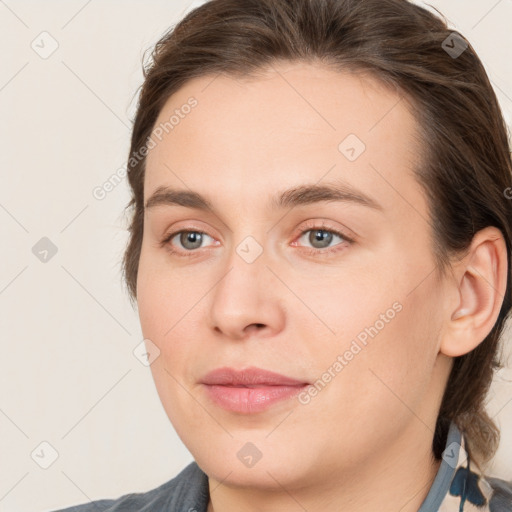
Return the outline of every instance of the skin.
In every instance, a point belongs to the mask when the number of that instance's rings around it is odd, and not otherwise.
[[[211,201],[213,212],[173,205],[160,205],[146,209],[137,287],[138,306],[143,335],[158,347],[161,355],[150,365],[161,402],[178,434],[210,481],[210,512],[251,511],[417,511],[426,496],[439,467],[431,448],[437,413],[454,356],[469,352],[484,339],[496,320],[505,288],[506,252],[501,232],[491,227],[477,234],[469,251],[444,278],[436,275],[425,195],[412,174],[419,152],[418,130],[406,99],[369,76],[330,70],[317,64],[279,63],[253,79],[205,76],[190,81],[167,101],[156,124],[164,122],[192,96],[199,102],[148,154],[144,190],[145,202],[160,185],[199,192]],[[250,415],[228,412],[211,402],[199,381],[213,368],[256,366],[312,383],[324,374],[364,328],[375,324],[397,301],[402,308],[305,406],[295,398],[280,402],[264,412]],[[379,202],[382,210],[351,202],[322,202],[276,210],[268,206],[269,198],[279,191],[304,184],[331,184],[343,181]],[[337,148],[348,134],[356,134],[367,148],[355,161],[349,161]],[[250,264],[237,253],[237,247],[250,235],[261,245],[262,254]],[[249,441],[263,454],[253,468],[243,465],[236,454]],[[181,230],[206,233],[197,245],[175,237],[164,248],[159,244],[167,234]],[[354,242],[336,236],[315,246],[310,230],[342,230]]]

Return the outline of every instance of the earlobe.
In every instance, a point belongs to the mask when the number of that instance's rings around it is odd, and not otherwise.
[[[496,227],[488,227],[475,234],[469,251],[457,266],[455,270],[456,279],[454,285],[457,289],[458,300],[451,310],[445,335],[441,343],[440,352],[451,357],[461,356],[471,351],[482,342],[492,329],[498,317],[504,299],[507,277],[507,255],[506,246],[501,232]]]

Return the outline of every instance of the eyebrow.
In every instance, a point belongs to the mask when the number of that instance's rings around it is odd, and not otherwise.
[[[345,183],[333,185],[302,185],[285,190],[271,197],[269,205],[271,209],[275,210],[323,202],[345,202],[359,204],[382,212],[383,207],[373,198]],[[176,205],[194,209],[215,211],[213,205],[207,198],[195,191],[159,186],[146,202],[145,207],[147,209],[157,206],[169,206]]]

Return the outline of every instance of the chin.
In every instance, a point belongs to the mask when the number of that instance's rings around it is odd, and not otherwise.
[[[250,468],[237,464],[233,464],[226,460],[223,461],[216,458],[212,460],[208,457],[199,457],[195,459],[200,468],[207,474],[209,478],[222,483],[222,485],[237,487],[249,487],[265,491],[271,491],[281,489],[281,486],[290,487],[294,486],[292,482],[297,482],[306,477],[303,475],[290,473],[288,469],[291,466],[285,461],[277,461],[264,463],[262,459],[254,466]]]
[[[249,432],[244,435],[237,434],[232,438],[225,434],[224,439],[219,439],[218,444],[214,444],[211,438],[209,443],[188,447],[200,468],[210,477],[224,485],[241,486],[248,486],[264,490],[277,490],[282,485],[286,487],[300,487],[310,482],[312,477],[308,468],[318,468],[314,454],[305,452],[303,440],[297,440],[293,443],[283,443],[283,439],[276,436],[275,440],[265,438],[268,434],[268,430],[258,436]],[[310,445],[309,449],[315,452],[321,451]]]

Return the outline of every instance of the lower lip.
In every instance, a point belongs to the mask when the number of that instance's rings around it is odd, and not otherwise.
[[[239,387],[219,385],[205,385],[207,392],[212,400],[221,407],[229,411],[245,414],[251,414],[265,411],[273,405],[279,402],[293,397],[300,393],[308,384],[294,386],[278,385],[255,387]]]

